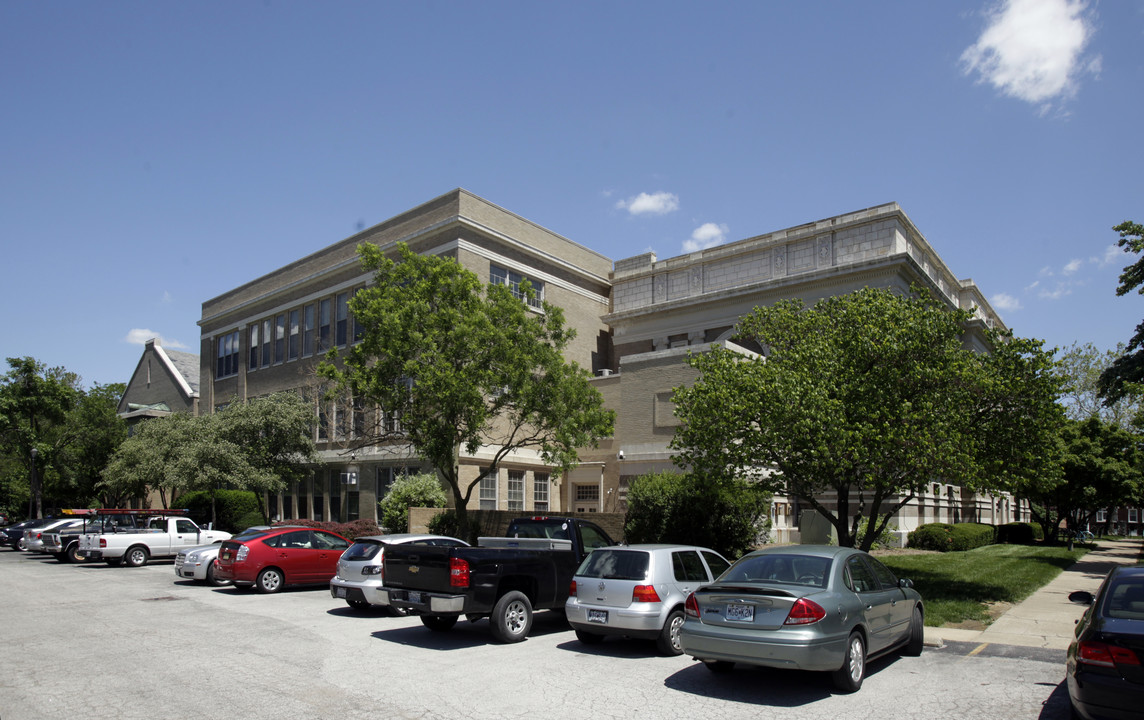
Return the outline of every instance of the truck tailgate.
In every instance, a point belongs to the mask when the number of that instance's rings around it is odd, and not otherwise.
[[[447,593],[454,590],[450,584],[450,562],[452,548],[444,547],[404,545],[392,545],[386,548],[384,559],[384,582],[386,586],[398,588],[409,588],[432,592]]]

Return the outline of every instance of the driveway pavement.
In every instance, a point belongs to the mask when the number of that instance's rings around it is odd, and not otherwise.
[[[1142,560],[1141,551],[1144,547],[1140,542],[1099,540],[1096,548],[1024,601],[1014,606],[982,631],[926,627],[926,645],[938,647],[949,641],[1067,650],[1073,636],[1076,622],[1084,612],[1085,606],[1069,602],[1067,597],[1072,591],[1083,590],[1095,593],[1108,572],[1117,565],[1130,565]]]

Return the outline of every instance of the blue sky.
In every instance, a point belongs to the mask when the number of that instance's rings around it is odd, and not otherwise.
[[[973,278],[1015,333],[1059,346],[1090,342],[1104,350],[1128,339],[1144,315],[1144,297],[1114,295],[1118,274],[1133,258],[1117,249],[1113,224],[1144,220],[1141,132],[1144,77],[1144,1],[1009,0],[1005,2],[491,2],[0,2],[0,352],[74,370],[88,384],[127,381],[149,335],[197,353],[201,302],[459,186],[616,260],[653,249],[660,259],[888,202],[898,202],[959,278]]]

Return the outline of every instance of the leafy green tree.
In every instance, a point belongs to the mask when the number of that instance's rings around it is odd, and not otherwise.
[[[504,285],[488,285],[451,258],[419,255],[400,244],[398,262],[388,258],[376,245],[364,244],[358,248],[363,267],[374,273],[374,282],[350,299],[350,311],[364,330],[360,342],[341,358],[332,350],[318,372],[361,403],[374,403],[384,411],[358,441],[361,446],[392,441],[406,443],[433,466],[442,482],[450,489],[462,534],[468,531],[466,506],[481,477],[462,483],[459,467],[460,452],[473,454],[482,448],[491,454],[484,472],[493,474],[507,455],[524,450],[536,450],[556,474],[576,465],[578,448],[596,445],[598,438],[612,435],[615,413],[604,408],[601,394],[589,383],[589,372],[562,356],[575,332],[565,326],[563,310],[545,302],[537,313]],[[535,293],[526,281],[520,290],[531,301]]]
[[[1101,376],[1126,352],[1126,347],[1122,342],[1114,350],[1100,351],[1091,343],[1075,343],[1061,352],[1059,363],[1066,382],[1062,400],[1065,404],[1067,416],[1073,420],[1082,420],[1095,416],[1120,427],[1129,428],[1141,408],[1140,399],[1137,393],[1128,393],[1113,401],[1105,402],[1100,395]]]
[[[286,487],[286,481],[302,476],[305,464],[314,458],[308,406],[295,396],[282,394],[243,403],[233,403],[219,413],[197,417],[181,413],[145,421],[136,426],[134,435],[123,442],[103,473],[100,488],[111,502],[158,492],[164,508],[176,494],[199,490],[211,493],[223,488],[249,490],[259,493],[280,491]]]
[[[840,544],[869,549],[898,511],[938,478],[979,489],[1006,485],[1033,474],[1032,467],[1049,463],[1055,434],[1038,429],[1038,423],[1054,422],[1059,377],[1039,343],[993,333],[995,354],[976,354],[962,345],[963,326],[972,318],[967,311],[949,309],[918,290],[906,297],[890,290],[868,289],[825,299],[810,308],[794,299],[757,309],[738,324],[739,343],[765,351],[758,355],[719,347],[688,360],[701,374],[693,386],[675,389],[677,412],[684,423],[673,440],[678,464],[711,479],[749,477],[770,492],[788,491],[832,522]],[[829,506],[818,499],[831,492],[836,502]]]
[[[1062,519],[1070,530],[1079,530],[1092,522],[1096,510],[1126,505],[1140,505],[1144,499],[1144,481],[1140,435],[1095,416],[1082,420],[1069,420],[1061,430],[1061,452],[1059,472],[1038,486],[1029,489],[1025,496],[1033,502],[1034,518],[1043,528],[1046,540],[1055,542]]]
[[[391,533],[408,532],[408,508],[413,507],[421,507],[436,508],[445,507],[448,499],[436,475],[432,473],[401,476],[395,479],[385,496],[379,503],[381,526]]]
[[[1144,321],[1137,328],[1124,351],[1101,375],[1099,382],[1099,390],[1106,403],[1112,404],[1129,394],[1139,395],[1139,388],[1144,382]],[[1144,256],[1140,256],[1133,264],[1126,266],[1120,276],[1116,294],[1122,296],[1134,290],[1139,294],[1144,294]],[[1126,221],[1112,228],[1120,234],[1119,246],[1127,252],[1139,254],[1144,250],[1144,226],[1131,221]]]
[[[104,385],[97,384],[82,393],[73,409],[69,412],[65,423],[70,439],[63,449],[58,463],[60,480],[52,495],[60,506],[86,507],[99,496],[98,485],[101,480],[101,474],[120,445],[127,437],[127,424],[118,414],[118,401],[126,389],[123,383]]]
[[[696,545],[713,549],[732,560],[766,542],[769,525],[768,513],[771,497],[760,484],[737,479],[727,482],[710,482],[690,475],[671,472],[659,472],[637,477],[630,485],[624,531],[625,539],[631,543],[672,543]]]
[[[7,358],[9,370],[0,381],[0,451],[22,465],[22,477],[28,479],[29,517],[43,517],[43,487],[50,487],[59,476],[59,457],[74,437],[67,424],[68,415],[76,406],[82,394],[78,376],[61,368],[48,368],[31,357]],[[33,449],[36,450],[36,487],[31,486]],[[21,479],[13,479],[10,489],[23,496]]]

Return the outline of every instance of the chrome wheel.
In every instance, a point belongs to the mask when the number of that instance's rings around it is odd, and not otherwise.
[[[505,643],[512,643],[521,641],[527,636],[532,624],[532,605],[527,596],[519,591],[510,591],[501,597],[494,606],[490,621],[494,637],[499,641]]]
[[[851,637],[850,641],[849,664],[848,664],[851,683],[860,683],[864,674],[865,659],[864,652],[864,648],[860,637],[856,635]]]
[[[679,609],[670,613],[657,640],[657,648],[661,654],[671,656],[682,654],[682,648],[680,634],[684,621],[684,615]]]
[[[282,587],[284,583],[282,572],[274,568],[269,568],[263,570],[258,576],[256,583],[257,588],[259,592],[268,594],[278,592]]]
[[[856,631],[849,636],[846,651],[846,656],[841,667],[832,674],[835,686],[844,692],[855,692],[860,689],[864,678],[866,661],[865,645],[862,635]]]

